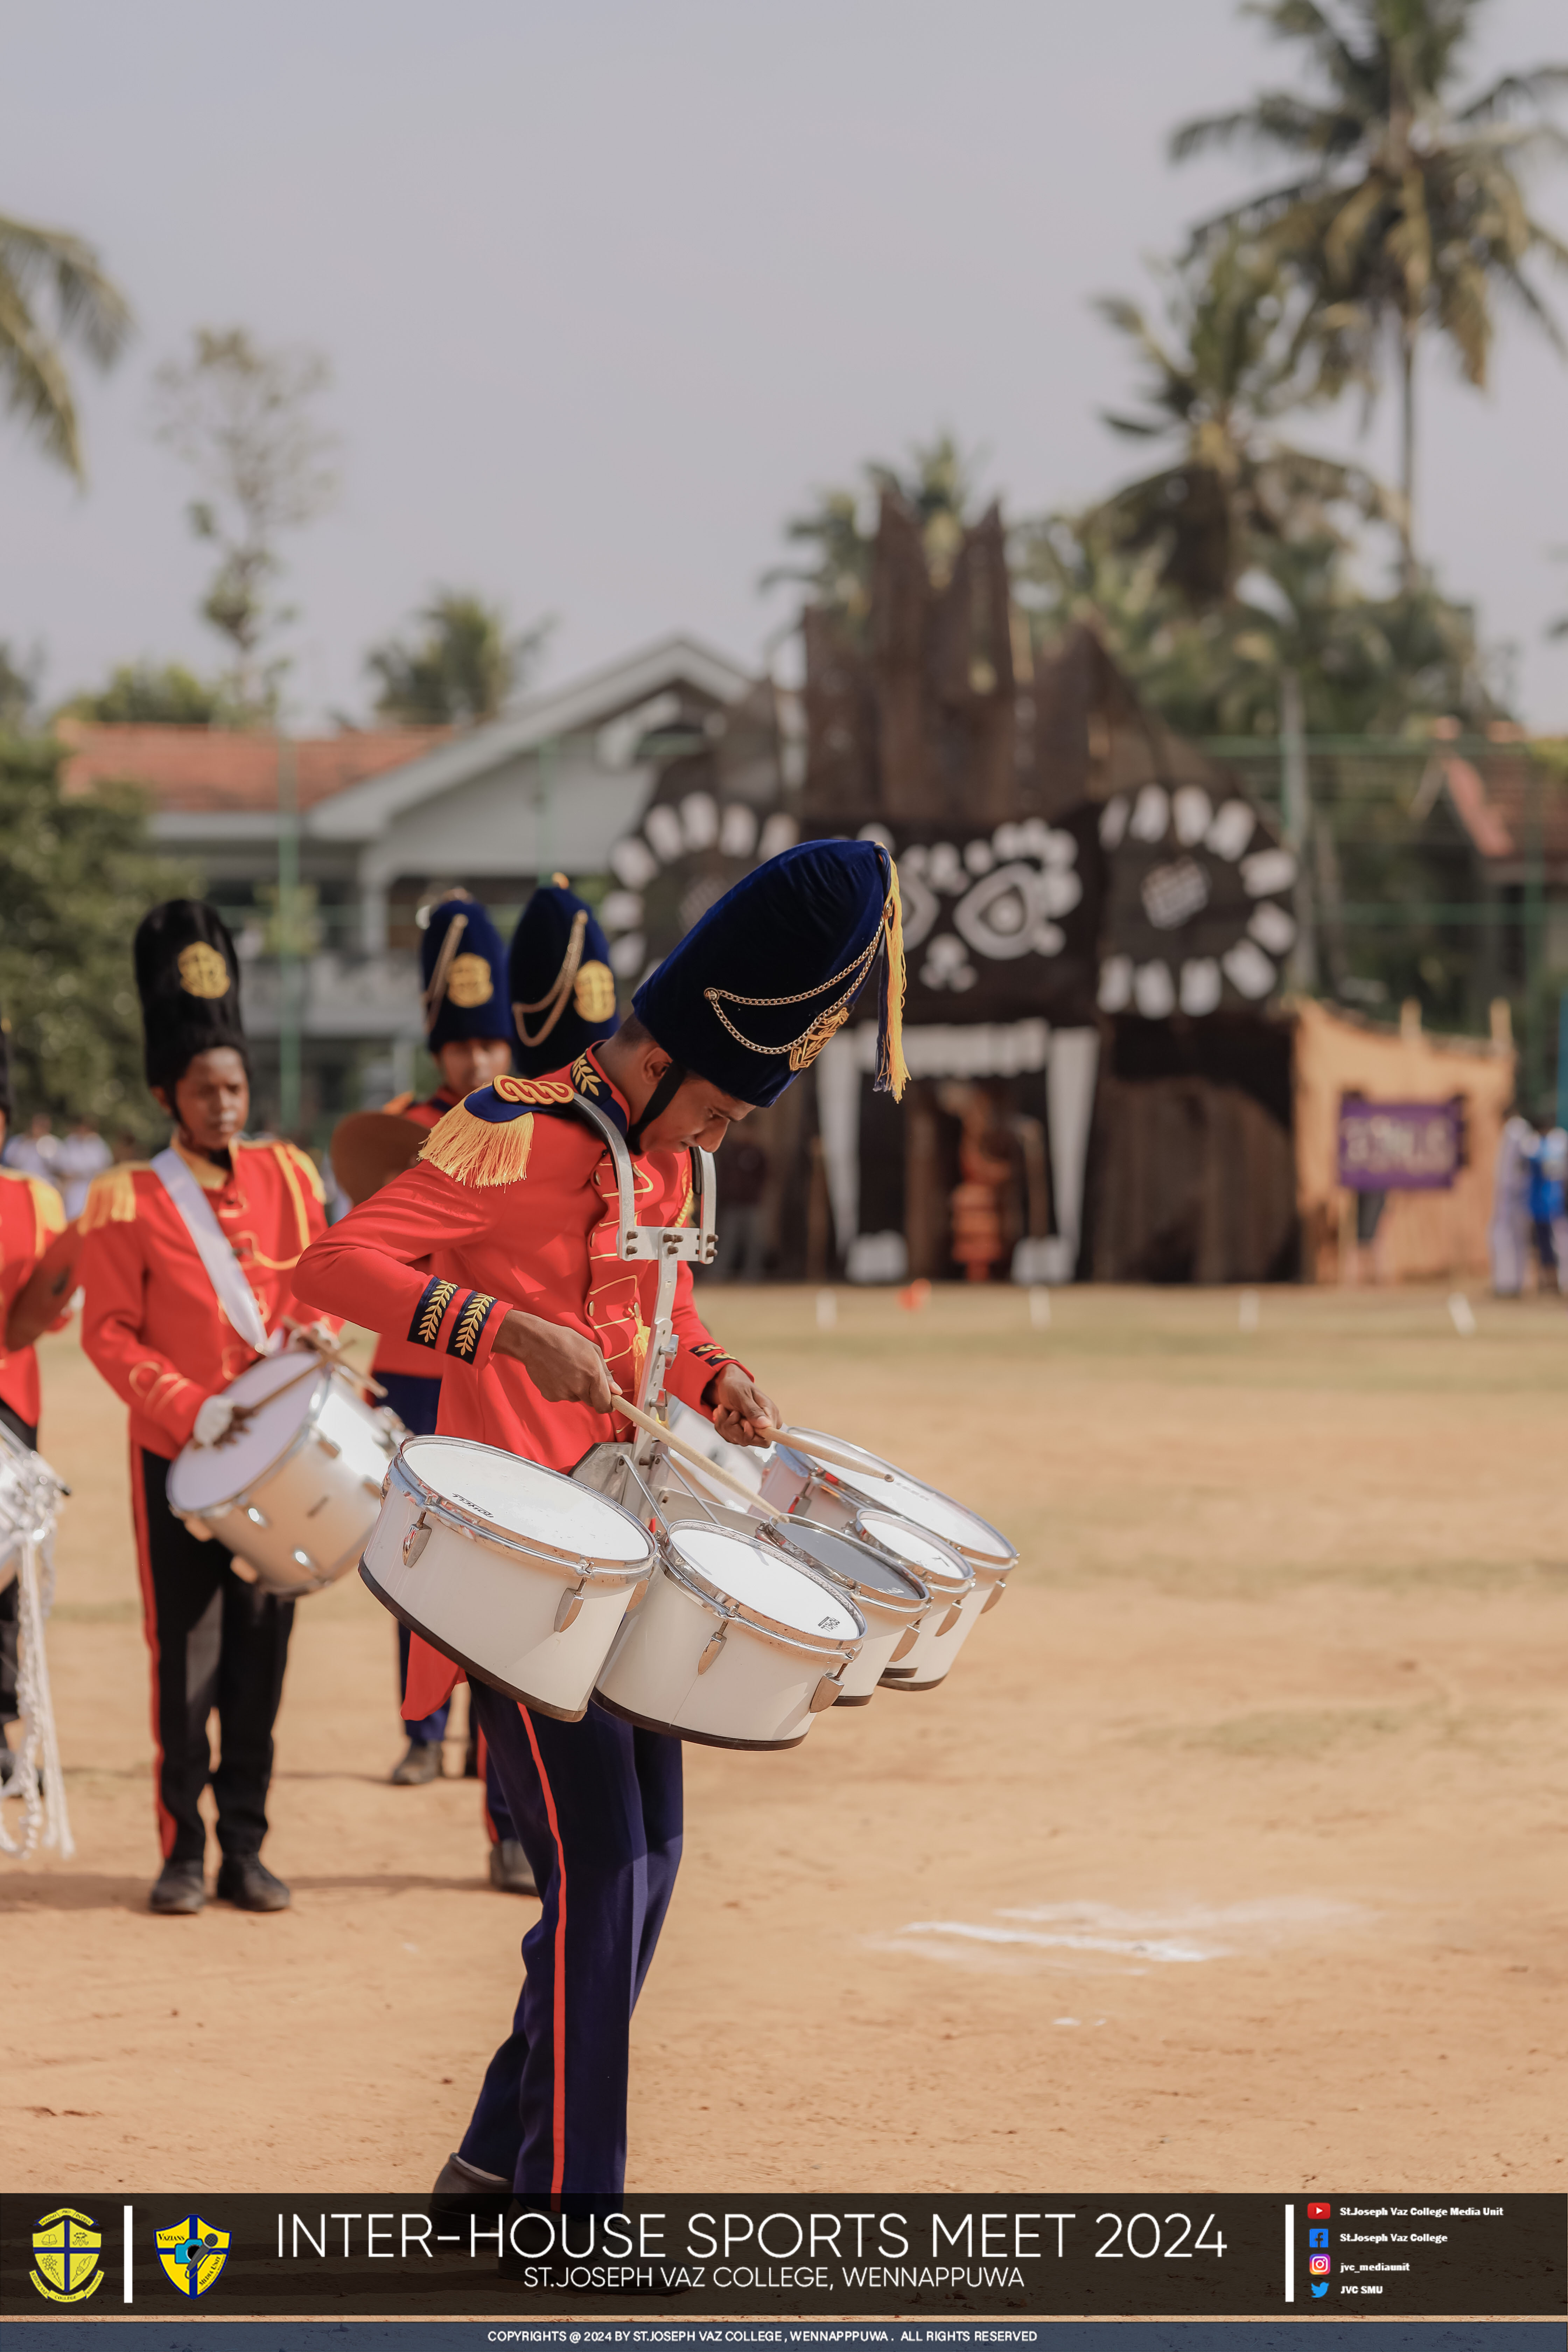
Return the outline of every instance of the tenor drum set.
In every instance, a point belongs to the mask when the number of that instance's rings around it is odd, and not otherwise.
[[[756,1492],[693,1450],[659,1413],[665,1370],[676,1349],[670,1319],[679,1264],[711,1260],[713,1179],[709,1155],[692,1151],[695,1223],[674,1229],[638,1226],[630,1156],[612,1122],[584,1103],[615,1163],[619,1191],[617,1249],[623,1260],[657,1260],[659,1283],[629,1440],[595,1445],[569,1475],[476,1443],[444,1436],[406,1439],[385,1473],[380,1509],[363,1542],[361,1577],[399,1621],[466,1671],[544,1714],[574,1722],[593,1702],[642,1727],[702,1744],[745,1748],[794,1748],[832,1706],[868,1704],[878,1690],[928,1691],[944,1680],[979,1617],[998,1600],[1017,1555],[1009,1541],[978,1515],[896,1465],[813,1430],[774,1432]]]

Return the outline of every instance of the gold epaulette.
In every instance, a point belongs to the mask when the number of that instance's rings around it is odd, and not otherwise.
[[[466,1103],[456,1106],[438,1121],[416,1157],[468,1187],[500,1187],[521,1181],[527,1173],[534,1120],[531,1111],[505,1121],[486,1120],[468,1109]]]
[[[138,1213],[134,1178],[136,1172],[148,1172],[151,1163],[121,1162],[93,1178],[79,1222],[79,1230],[83,1235],[110,1223],[133,1223]]]
[[[40,1254],[49,1239],[64,1230],[67,1222],[61,1195],[51,1181],[25,1171],[0,1168],[0,1178],[28,1187],[35,1223],[35,1247]]]
[[[405,1113],[413,1106],[415,1097],[412,1091],[405,1091],[396,1096],[380,1107],[381,1116],[395,1116]]]

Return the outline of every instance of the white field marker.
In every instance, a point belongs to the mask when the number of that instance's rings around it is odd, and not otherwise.
[[[1052,1318],[1050,1294],[1047,1288],[1040,1286],[1032,1286],[1028,1294],[1030,1327],[1036,1330],[1046,1330],[1051,1328]]]
[[[816,1297],[816,1328],[823,1331],[834,1329],[837,1324],[837,1295],[830,1287],[818,1288]]]
[[[1247,1288],[1240,1292],[1238,1301],[1238,1329],[1244,1333],[1254,1333],[1258,1330],[1260,1322],[1260,1297],[1256,1289]]]
[[[1461,1292],[1456,1292],[1447,1298],[1447,1310],[1455,1329],[1459,1336],[1468,1338],[1476,1335],[1478,1326],[1474,1311],[1467,1296]]]

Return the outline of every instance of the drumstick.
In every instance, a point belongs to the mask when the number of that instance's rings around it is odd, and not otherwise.
[[[778,1443],[830,1465],[852,1470],[863,1477],[877,1477],[892,1484],[894,1474],[848,1454],[819,1439],[805,1437],[763,1422],[758,1425],[762,1433],[772,1443]]]
[[[777,1521],[787,1521],[788,1514],[763,1501],[761,1496],[669,1429],[668,1425],[624,1399],[616,1397],[612,1409],[696,1465],[709,1478],[738,1496],[750,1510],[759,1511]]]

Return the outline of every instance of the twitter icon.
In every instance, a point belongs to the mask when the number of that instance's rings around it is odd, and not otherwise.
[[[1325,2281],[1321,2282],[1315,2281],[1311,2283],[1311,2292],[1314,2298],[1320,2298],[1325,2297],[1329,2290],[1329,2283]]]

